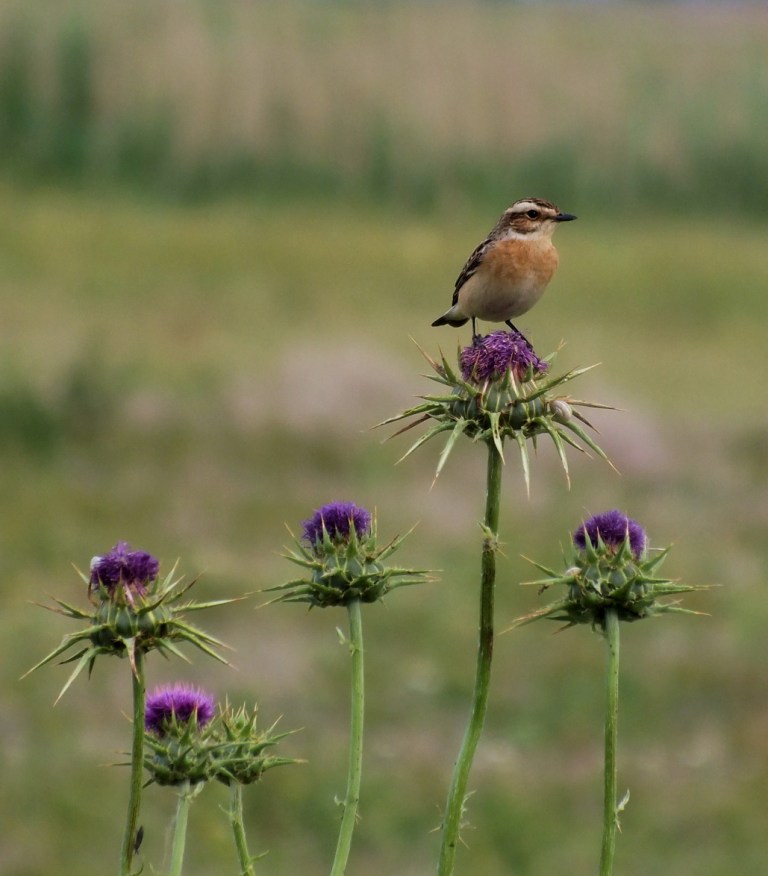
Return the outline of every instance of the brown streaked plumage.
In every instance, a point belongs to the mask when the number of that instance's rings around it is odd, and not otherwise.
[[[504,322],[517,332],[510,319],[525,313],[539,300],[558,267],[558,255],[551,239],[557,224],[577,218],[571,214],[561,212],[554,203],[538,198],[522,198],[507,208],[484,241],[473,251],[456,280],[451,308],[434,322],[432,326],[449,325],[458,327],[472,320],[473,338],[476,334],[476,318],[494,322]]]

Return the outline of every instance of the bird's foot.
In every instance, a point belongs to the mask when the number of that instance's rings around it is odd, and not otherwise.
[[[527,338],[512,322],[508,320],[504,323],[518,336],[518,339],[522,340],[528,348],[530,352],[535,353],[533,346],[531,344]]]

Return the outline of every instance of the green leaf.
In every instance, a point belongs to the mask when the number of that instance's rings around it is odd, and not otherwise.
[[[526,440],[522,433],[515,431],[514,436],[520,449],[521,459],[521,464],[523,472],[527,495],[530,497],[530,464]]]
[[[397,461],[398,464],[403,461],[422,445],[440,433],[448,430],[454,428],[453,422],[439,422],[420,437]]]
[[[571,483],[568,463],[562,438],[556,427],[545,416],[537,419],[551,439],[555,446],[563,469],[565,474],[568,489],[570,489]]]
[[[489,413],[489,418],[491,426],[491,433],[493,442],[500,457],[503,464],[505,461],[503,451],[503,441],[500,429],[501,412]]]
[[[94,648],[90,648],[82,652],[80,659],[56,699],[54,705],[59,701],[74,681],[86,666],[90,663],[91,669],[97,655],[97,650]]]
[[[618,471],[606,454],[586,432],[582,427],[572,421],[569,421],[561,424],[562,428],[568,429],[573,432],[591,449],[600,457],[608,463],[618,474]]]
[[[437,480],[448,458],[453,447],[460,436],[464,433],[469,421],[463,418],[459,418],[456,422],[452,432],[447,441],[440,455],[434,476],[433,483]]]

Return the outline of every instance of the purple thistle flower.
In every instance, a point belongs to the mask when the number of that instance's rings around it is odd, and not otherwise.
[[[597,547],[598,535],[607,547],[617,550],[624,542],[626,537],[629,537],[631,551],[635,558],[639,560],[645,552],[647,545],[647,536],[645,531],[639,524],[617,509],[593,516],[586,521],[573,533],[572,539],[575,545],[582,550],[586,548],[587,538],[593,547]]]
[[[91,563],[90,589],[97,589],[100,585],[106,588],[111,596],[121,584],[127,593],[133,592],[142,595],[146,594],[148,584],[157,578],[159,570],[159,561],[147,552],[131,550],[127,542],[121,541],[116,544],[107,555],[94,557]]]
[[[303,538],[313,546],[323,541],[323,524],[332,542],[349,541],[353,527],[359,539],[370,534],[372,515],[365,509],[356,505],[352,502],[331,502],[316,510],[312,516],[303,522]]]
[[[158,736],[164,736],[175,718],[177,724],[188,724],[194,719],[199,730],[211,721],[215,710],[215,702],[213,697],[200,689],[184,683],[177,683],[158,687],[146,698],[145,721],[146,730]]]
[[[464,347],[460,354],[460,363],[463,379],[477,383],[483,383],[488,380],[502,378],[510,367],[517,378],[522,378],[531,366],[534,373],[544,373],[549,365],[539,358],[521,333],[512,331],[496,330],[474,342],[471,346]]]

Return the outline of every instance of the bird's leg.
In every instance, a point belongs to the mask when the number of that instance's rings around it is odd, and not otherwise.
[[[513,331],[524,341],[528,348],[531,352],[535,352],[531,344],[525,336],[510,320],[506,320],[505,324]]]
[[[480,336],[477,332],[476,325],[476,317],[471,317],[472,327],[472,342],[473,346],[477,345],[480,340]]]

